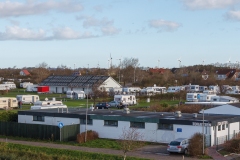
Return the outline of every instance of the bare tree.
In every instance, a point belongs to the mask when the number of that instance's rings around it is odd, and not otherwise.
[[[127,152],[132,151],[143,146],[146,143],[143,141],[143,137],[144,137],[142,133],[138,132],[137,128],[132,128],[126,129],[125,126],[122,130],[122,133],[119,138],[119,141],[118,141],[120,145],[121,149],[123,152],[124,156],[124,160],[125,160],[127,156]]]

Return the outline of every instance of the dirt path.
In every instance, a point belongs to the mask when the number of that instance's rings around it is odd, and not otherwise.
[[[118,150],[101,148],[93,148],[77,146],[66,145],[60,144],[48,143],[40,142],[24,141],[18,140],[6,139],[0,138],[0,142],[6,142],[10,143],[21,144],[25,145],[42,147],[55,148],[62,149],[75,150],[88,152],[99,153],[109,154],[116,155],[123,155],[122,151]],[[195,158],[183,157],[183,155],[176,154],[172,155],[167,154],[165,150],[166,150],[166,146],[154,145],[149,145],[137,150],[137,151],[127,153],[128,156],[136,157],[145,158],[153,160],[161,160],[159,159],[165,160],[163,159],[172,160],[181,160],[184,158],[184,160],[194,160]]]

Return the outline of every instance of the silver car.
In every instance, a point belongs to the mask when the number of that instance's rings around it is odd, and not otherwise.
[[[119,105],[120,104],[116,101],[111,101],[107,103],[111,106],[109,107],[118,107]]]
[[[170,142],[168,145],[167,150],[169,153],[174,152],[178,153],[182,153],[187,154],[188,152],[189,139],[185,138],[179,138],[175,140]]]

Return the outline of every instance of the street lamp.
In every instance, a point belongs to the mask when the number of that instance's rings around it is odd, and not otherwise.
[[[121,67],[121,59],[119,59],[120,63],[119,68],[119,84],[121,81],[121,77],[120,73]]]
[[[88,107],[88,101],[89,87],[89,83],[87,86],[87,103],[86,114],[86,118],[85,131],[85,143],[87,140],[87,121]]]
[[[202,129],[203,143],[203,147],[202,145],[203,151],[203,156],[204,154],[204,147],[205,143],[204,134],[204,108],[202,109],[203,113],[202,111],[203,115],[203,120],[202,127],[203,125]]]

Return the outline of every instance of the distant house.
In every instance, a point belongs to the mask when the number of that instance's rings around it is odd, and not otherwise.
[[[239,76],[239,72],[240,74],[239,70],[233,69],[218,69],[220,70],[216,70],[215,74],[216,74],[215,76],[217,80],[224,80],[228,79],[237,80]]]
[[[205,70],[199,70],[200,74],[201,72],[201,77],[205,80],[207,80],[209,76],[208,72],[204,69]]]
[[[163,68],[149,68],[148,72],[149,71],[151,73],[157,73],[162,74],[167,70]]]
[[[30,75],[29,71],[25,69],[23,70],[21,70],[20,73],[21,76],[26,76]]]

